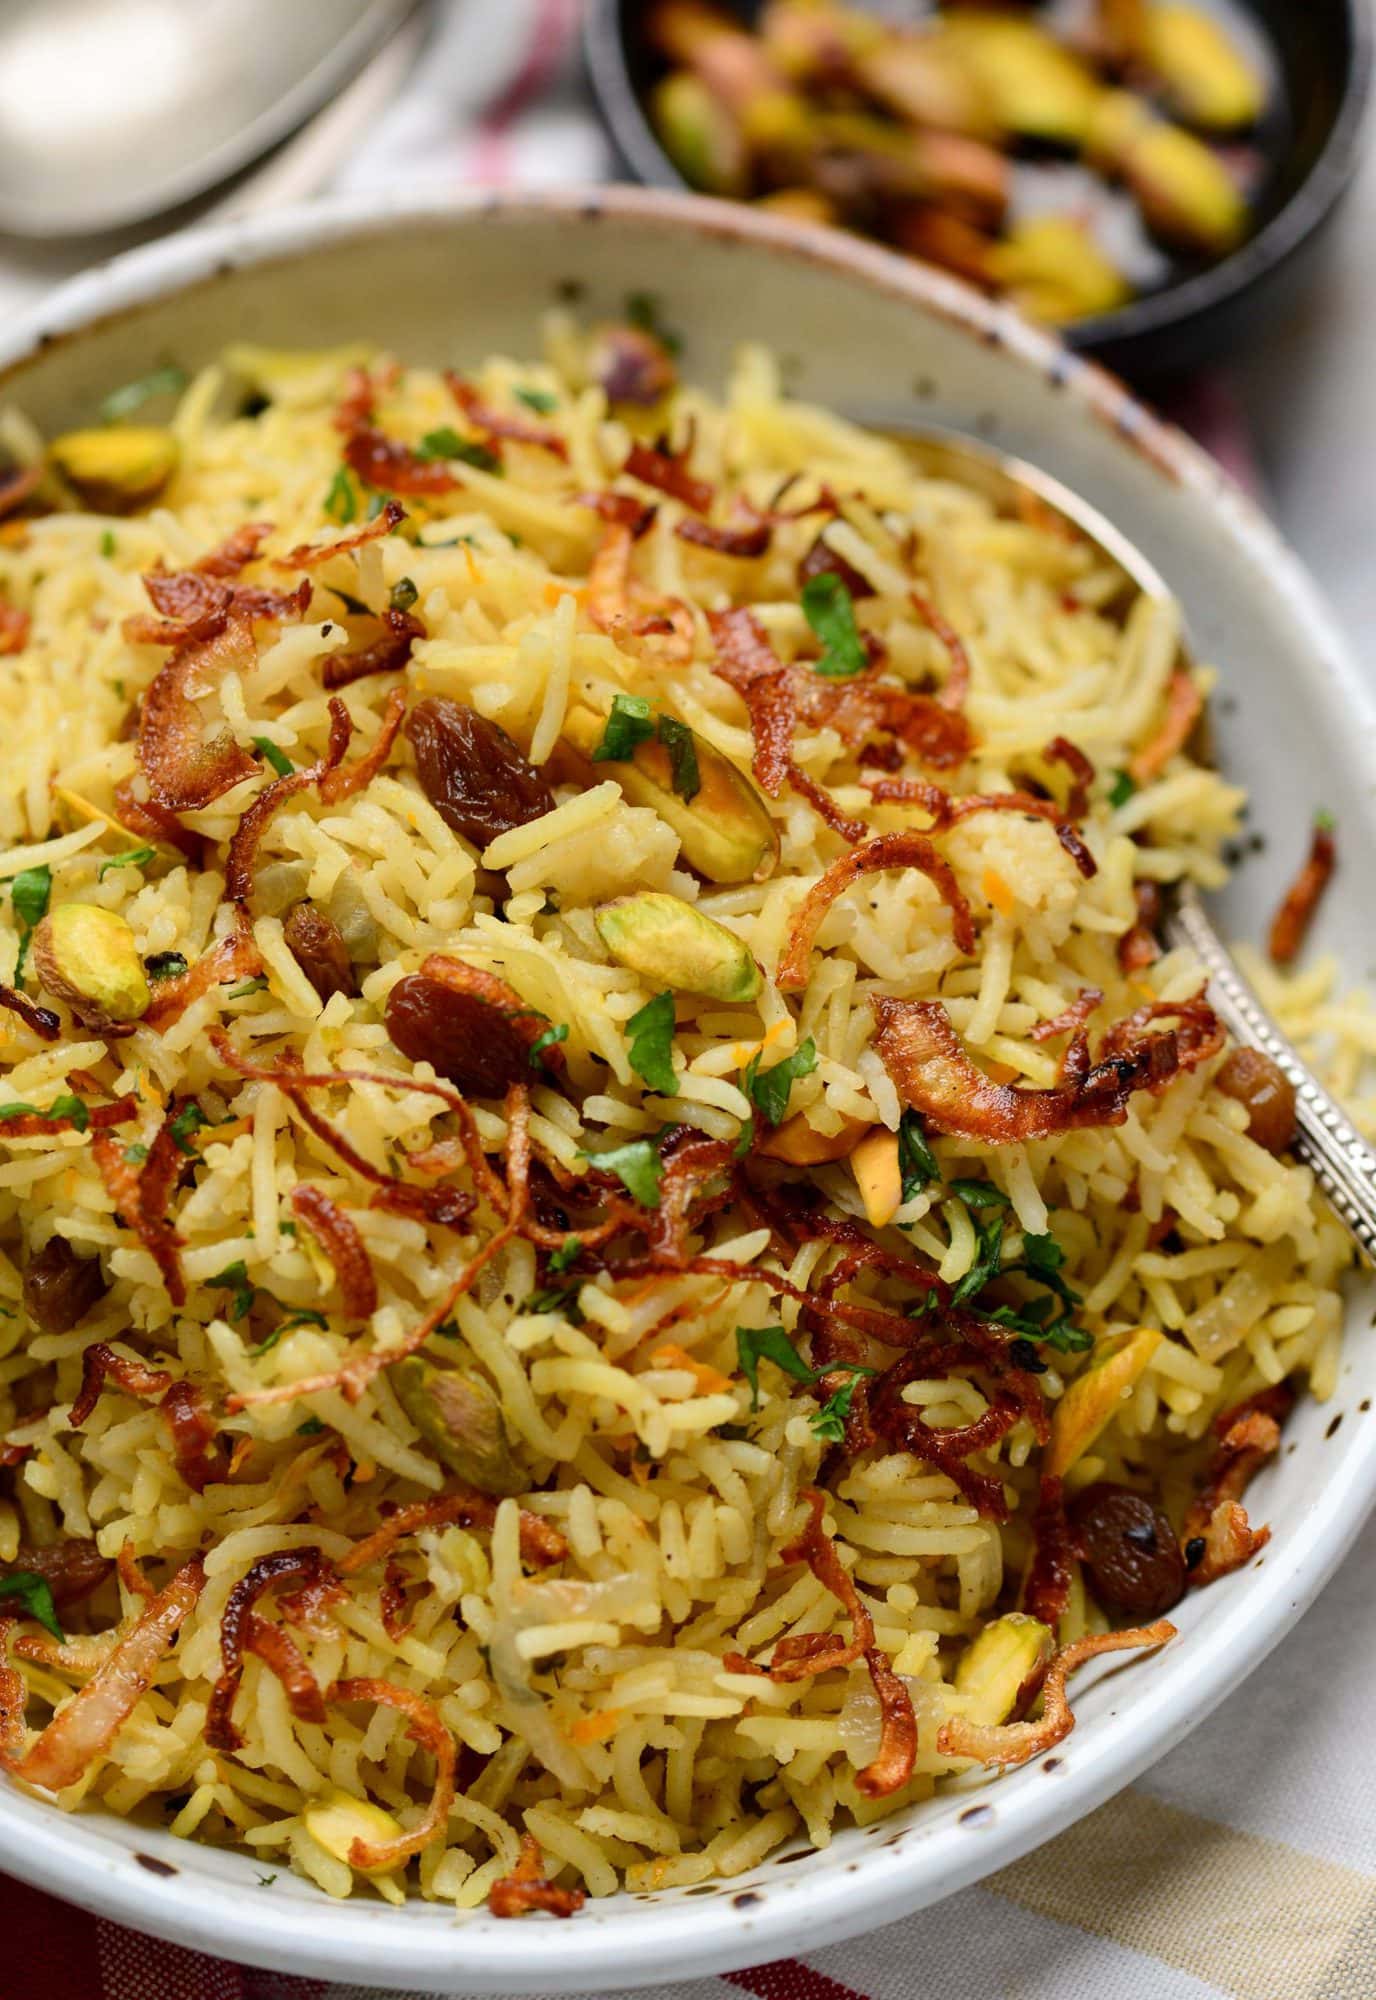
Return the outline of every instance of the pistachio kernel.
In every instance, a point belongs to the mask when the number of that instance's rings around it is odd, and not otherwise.
[[[498,1398],[483,1379],[466,1371],[439,1367],[422,1357],[412,1355],[393,1367],[390,1379],[401,1406],[439,1458],[469,1484],[489,1495],[504,1496],[520,1493],[528,1483],[512,1453]]]
[[[730,931],[678,897],[663,892],[647,891],[602,905],[594,914],[595,927],[612,957],[657,987],[700,994],[726,1002],[750,1002],[763,988],[763,975],[746,945]]]
[[[149,426],[114,426],[67,432],[52,441],[48,451],[52,465],[85,504],[98,512],[127,513],[147,504],[162,491],[178,465],[179,447],[175,436],[164,428]]]
[[[33,932],[32,954],[34,967],[46,991],[66,1004],[81,1025],[103,1034],[126,1034],[150,1007],[151,993],[132,928],[122,916],[103,907],[73,902],[60,905],[47,914]]]

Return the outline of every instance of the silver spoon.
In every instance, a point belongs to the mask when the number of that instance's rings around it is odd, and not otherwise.
[[[41,239],[111,230],[160,213],[217,185],[263,154],[343,90],[401,20],[414,0],[167,0],[7,0],[0,15],[0,229]]]
[[[1258,1048],[1272,1059],[1295,1089],[1297,1128],[1293,1152],[1312,1169],[1317,1184],[1366,1257],[1376,1261],[1376,1155],[1329,1092],[1318,1082],[1247,983],[1210,919],[1193,883],[1178,884],[1162,928],[1171,945],[1191,948],[1208,973],[1210,998],[1221,1021],[1238,1042]],[[1142,552],[1089,503],[1051,476],[1024,461],[957,434],[891,427],[887,434],[907,449],[930,475],[952,478],[985,494],[1000,511],[1016,511],[1018,500],[1030,496],[1069,522],[1121,570],[1129,583],[1151,599],[1169,599],[1172,594],[1163,578]],[[1180,655],[1184,665],[1191,664],[1187,643],[1182,637]]]

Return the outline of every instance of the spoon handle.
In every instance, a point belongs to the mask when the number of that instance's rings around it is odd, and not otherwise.
[[[1236,1040],[1261,1050],[1275,1062],[1296,1091],[1297,1133],[1293,1153],[1312,1169],[1317,1184],[1368,1260],[1376,1261],[1376,1155],[1338,1104],[1313,1075],[1250,988],[1213,925],[1192,885],[1183,884],[1163,926],[1170,944],[1190,947],[1208,971],[1211,1004]]]

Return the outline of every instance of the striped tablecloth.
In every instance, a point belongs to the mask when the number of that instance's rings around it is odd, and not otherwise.
[[[939,1905],[849,1944],[747,1971],[652,1989],[660,2000],[727,2000],[734,1991],[767,2000],[1176,2000],[1376,2000],[1376,1733],[1369,1718],[1376,1645],[1376,1524],[1297,1631],[1203,1728],[1133,1787],[1028,1858]],[[610,165],[605,141],[580,87],[574,46],[580,0],[444,0],[416,75],[338,180],[342,189],[486,182],[546,184],[597,180]],[[379,2000],[369,1991],[241,1968],[125,1931],[0,1877],[0,2000]],[[1243,478],[1250,464],[1224,388],[1202,383],[1176,412]]]

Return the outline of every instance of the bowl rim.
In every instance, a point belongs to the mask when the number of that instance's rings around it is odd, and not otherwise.
[[[1341,0],[1351,54],[1332,126],[1308,173],[1263,227],[1214,264],[1111,310],[1075,321],[1062,331],[1066,343],[1078,350],[1116,349],[1177,327],[1233,302],[1288,260],[1325,222],[1353,178],[1364,140],[1364,121],[1376,66],[1376,19],[1367,0]],[[600,110],[616,145],[645,185],[678,191],[690,188],[656,137],[631,76],[623,30],[623,0],[590,0],[583,22],[584,61]]]
[[[193,1865],[194,1847],[175,1876],[100,1835],[98,1820],[66,1815],[0,1781],[0,1870],[104,1917],[230,1960],[387,1987],[482,1993],[597,1992],[737,1969],[831,1944],[897,1919],[1012,1862],[1104,1801],[1181,1740],[1271,1651],[1334,1572],[1376,1501],[1376,1428],[1365,1428],[1332,1469],[1321,1504],[1302,1510],[1268,1552],[1268,1565],[1219,1585],[1244,1597],[1247,1611],[1192,1635],[1188,1700],[1153,1655],[1134,1666],[1130,1709],[1112,1712],[1051,1787],[1005,1778],[994,1825],[924,1824],[922,1816],[828,1880],[784,1874],[746,1909],[724,1894],[700,1903],[647,1903],[602,1921],[593,1902],[578,1923],[460,1928],[448,1909],[409,1902],[403,1915],[372,1901],[329,1902],[309,1892],[247,1903],[237,1884]],[[285,265],[294,256],[405,227],[444,230],[569,220],[628,221],[823,267],[951,324],[1065,390],[1162,484],[1206,501],[1223,543],[1269,572],[1305,627],[1330,700],[1376,741],[1376,703],[1302,566],[1254,504],[1197,445],[1141,407],[1121,383],[1047,334],[950,278],[841,233],[697,197],[625,187],[537,192],[470,190],[345,198],[199,229],[129,253],[77,278],[0,329],[0,390],[44,351],[243,267]]]

